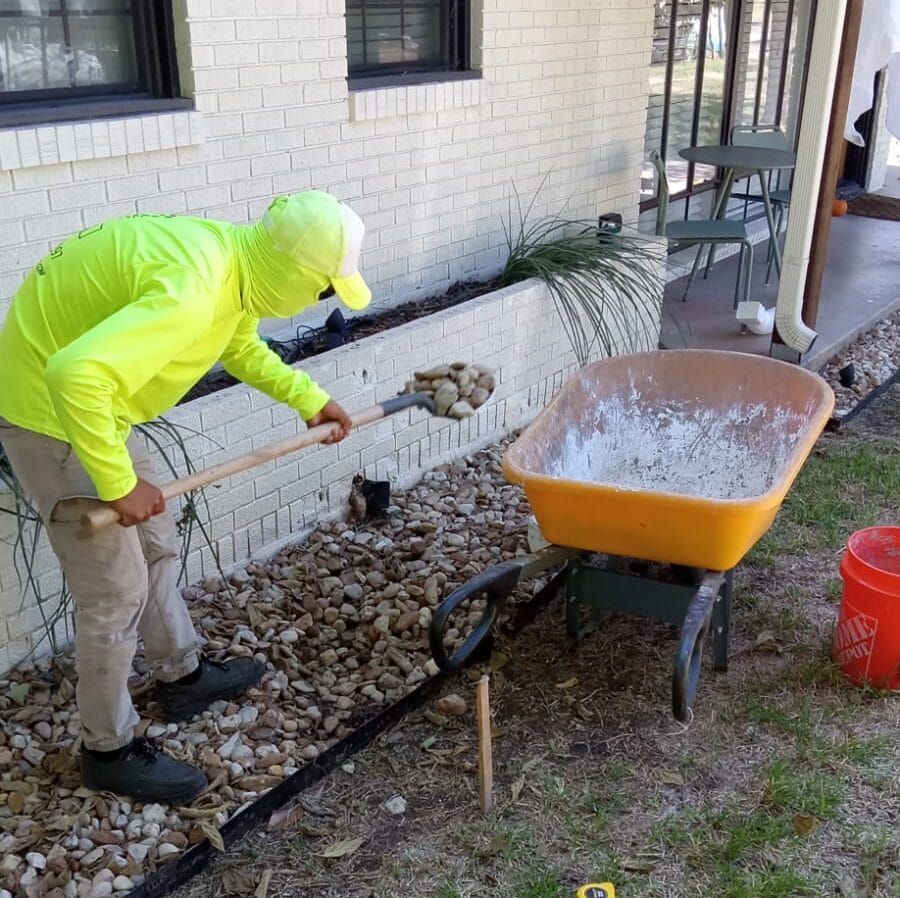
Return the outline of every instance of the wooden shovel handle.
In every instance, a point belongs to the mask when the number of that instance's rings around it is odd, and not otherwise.
[[[320,443],[339,428],[334,421],[311,428],[291,438],[267,444],[257,450],[175,480],[163,485],[161,491],[166,501],[306,447]],[[406,394],[376,405],[350,416],[352,427],[361,427],[379,420],[400,410],[412,407],[420,407],[434,413],[434,405],[430,397],[420,394]],[[82,515],[81,521],[82,525],[81,536],[87,538],[98,530],[118,522],[121,516],[111,505],[103,505]]]

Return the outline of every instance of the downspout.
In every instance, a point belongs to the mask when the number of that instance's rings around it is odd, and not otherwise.
[[[806,93],[802,114],[788,226],[786,233],[782,269],[776,305],[775,323],[781,340],[790,349],[802,355],[811,348],[819,334],[803,322],[802,314],[805,289],[819,201],[819,194],[829,130],[830,113],[842,43],[842,37],[847,0],[831,0],[818,4],[812,42]]]

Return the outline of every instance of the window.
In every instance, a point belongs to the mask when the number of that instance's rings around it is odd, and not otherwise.
[[[433,79],[435,73],[453,73],[466,71],[468,67],[468,0],[347,0],[348,71],[351,79],[391,76],[391,83],[396,83],[398,75],[410,82]]]
[[[178,93],[170,3],[165,0],[0,0],[0,122],[27,124],[90,115],[110,115],[190,105],[189,101],[174,101]]]
[[[649,104],[645,147],[647,154],[656,147],[662,154],[674,199],[686,197],[715,185],[716,170],[709,166],[689,164],[680,158],[678,151],[690,145],[727,142],[732,124],[776,124],[790,132],[800,106],[799,100],[806,63],[804,51],[796,45],[801,35],[800,12],[804,4],[789,0],[656,0],[652,49]],[[642,209],[655,204],[655,172],[648,163],[642,177]]]

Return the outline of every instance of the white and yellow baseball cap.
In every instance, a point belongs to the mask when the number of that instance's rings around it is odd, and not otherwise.
[[[301,265],[323,274],[330,280],[338,297],[352,310],[362,310],[370,304],[372,294],[358,270],[359,260],[365,229],[363,222],[350,207],[323,191],[310,190],[276,198],[270,205],[263,218],[263,223],[275,247]]]

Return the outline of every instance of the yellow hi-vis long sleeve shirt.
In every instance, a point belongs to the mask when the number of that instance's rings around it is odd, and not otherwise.
[[[297,410],[304,421],[315,416],[330,399],[307,375],[286,365],[257,335],[260,317],[289,317],[314,302],[329,283],[327,276],[302,268],[273,247],[262,224],[244,226],[180,216],[138,215],[107,221],[70,237],[37,264],[14,298],[0,337],[0,416],[13,424],[70,443],[104,500],[113,501],[131,492],[137,481],[125,443],[132,425],[151,420],[175,405],[218,360],[230,374]]]

